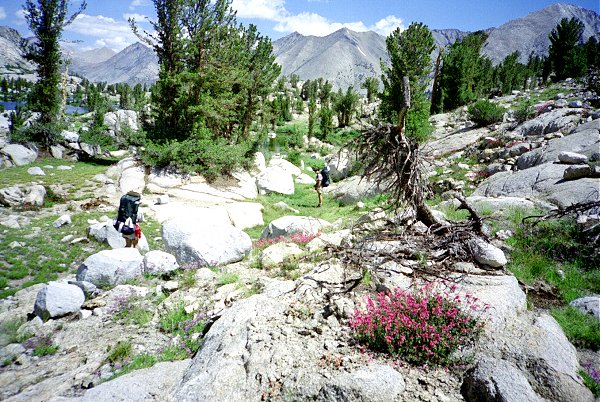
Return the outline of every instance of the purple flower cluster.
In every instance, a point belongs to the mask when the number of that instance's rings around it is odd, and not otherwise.
[[[258,248],[271,245],[276,243],[283,242],[290,242],[302,245],[306,244],[315,238],[320,236],[322,234],[319,232],[315,234],[308,233],[299,232],[291,234],[290,236],[281,236],[271,239],[261,239],[254,242],[254,247]]]
[[[583,365],[583,366],[585,370],[596,383],[600,383],[600,371],[597,369],[593,367],[592,363],[587,364]]]
[[[392,292],[381,292],[377,294],[376,301],[367,296],[367,311],[356,310],[350,322],[350,326],[358,340],[366,345],[372,350],[401,357],[410,363],[419,364],[447,364],[451,362],[451,356],[459,347],[475,340],[483,330],[486,321],[480,316],[489,306],[479,303],[478,299],[469,293],[459,295],[455,285],[448,286],[441,282],[432,282],[423,286],[414,295],[397,288]]]
[[[23,346],[27,349],[33,349],[31,350],[41,347],[53,346],[53,342],[49,335],[39,335],[41,336],[37,336],[30,338],[23,343]]]
[[[200,345],[201,336],[207,317],[207,313],[198,313],[193,318],[178,322],[177,327],[177,346],[184,351],[188,357],[192,357],[193,355],[198,349]]]

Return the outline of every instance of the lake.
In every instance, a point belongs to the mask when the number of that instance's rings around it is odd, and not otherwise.
[[[67,105],[65,109],[66,114],[83,114],[89,112],[89,108]],[[0,105],[4,106],[4,111],[14,111],[17,105],[24,105],[26,102],[8,101],[0,101]]]

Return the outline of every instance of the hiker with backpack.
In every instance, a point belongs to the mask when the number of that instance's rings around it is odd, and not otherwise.
[[[142,211],[138,208],[141,202],[141,194],[131,191],[121,197],[117,217],[113,223],[114,228],[121,233],[126,243],[125,247],[132,247],[137,248],[138,242],[141,237],[141,229],[139,225],[144,219]]]
[[[323,196],[322,195],[322,188],[329,186],[329,170],[327,165],[322,169],[320,171],[318,167],[314,167],[313,169],[316,174],[316,179],[315,177],[316,182],[314,187],[317,192],[318,196],[318,200],[319,202],[317,206],[318,208],[322,207]]]

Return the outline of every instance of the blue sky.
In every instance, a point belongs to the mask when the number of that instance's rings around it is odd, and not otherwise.
[[[252,23],[258,26],[259,31],[275,40],[296,31],[304,35],[324,36],[344,27],[357,31],[372,30],[386,36],[397,27],[406,28],[412,21],[423,22],[432,29],[455,28],[468,31],[497,27],[510,20],[524,16],[556,2],[547,0],[355,0],[233,0],[232,7],[237,10],[238,20],[245,25]],[[145,17],[155,18],[152,0],[88,0],[87,8],[63,33],[64,40],[79,41],[76,46],[86,50],[105,46],[118,51],[137,40],[129,28],[126,18],[135,17],[143,28],[149,28]],[[0,25],[7,25],[16,29],[24,36],[30,36],[23,16],[22,7],[24,0],[0,0]],[[599,0],[572,0],[567,2],[599,13]],[[71,10],[76,9],[81,0],[71,0]]]

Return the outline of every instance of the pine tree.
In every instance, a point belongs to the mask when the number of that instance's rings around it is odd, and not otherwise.
[[[23,8],[25,18],[29,28],[36,38],[36,42],[27,53],[27,58],[35,63],[38,79],[29,96],[28,104],[31,109],[40,112],[39,118],[31,131],[32,140],[40,143],[43,147],[48,148],[54,143],[58,134],[57,126],[61,102],[59,85],[61,79],[60,75],[61,55],[59,43],[64,27],[71,23],[87,5],[84,0],[77,11],[67,18],[68,10],[68,0],[27,0]]]
[[[367,99],[370,104],[373,100],[374,100],[379,88],[379,82],[377,78],[375,77],[367,77],[363,82],[360,87],[367,90]]]
[[[526,66],[518,62],[520,54],[517,50],[505,57],[504,61],[499,65],[497,67],[498,71],[497,75],[501,88],[503,94],[509,94],[513,89],[522,88],[526,79],[527,71]]]
[[[549,38],[551,43],[549,49],[549,58],[556,80],[562,80],[568,77],[576,78],[582,75],[585,70],[585,56],[581,50],[577,45],[581,42],[584,26],[582,22],[573,16],[571,19],[563,18],[555,28],[550,33]]]
[[[308,110],[309,114],[308,119],[308,132],[307,134],[310,139],[314,136],[314,132],[316,117],[317,106],[316,101],[316,96],[312,94],[311,95],[308,102]]]
[[[410,107],[406,115],[406,135],[423,142],[431,132],[431,127],[428,120],[429,114],[429,106],[426,101],[425,92],[427,85],[427,77],[432,68],[430,55],[434,48],[433,36],[427,26],[421,23],[412,23],[407,30],[401,32],[399,28],[387,37],[386,42],[387,51],[390,57],[391,65],[387,66],[382,61],[382,78],[384,89],[382,96],[381,112],[383,117],[396,124],[401,125],[401,112],[405,95],[403,84],[403,77],[408,77],[410,89]]]
[[[333,87],[331,83],[327,80],[325,82],[320,85],[320,88],[318,96],[322,106],[329,107],[330,101],[332,94]]]
[[[461,41],[457,41],[451,45],[447,52],[443,57],[443,65],[441,71],[440,82],[443,110],[447,111],[466,104],[474,100],[479,96],[484,93],[486,88],[491,87],[492,79],[492,68],[491,61],[487,58],[481,56],[480,51],[488,35],[480,30],[467,36]]]
[[[321,108],[319,112],[319,125],[321,133],[321,140],[326,140],[329,135],[333,132],[333,111],[330,107],[321,105]]]
[[[340,88],[335,98],[333,110],[335,111],[338,117],[338,127],[345,127],[350,125],[352,116],[356,111],[358,103],[359,97],[358,93],[355,92],[352,87],[349,87],[344,95]]]

